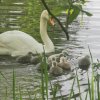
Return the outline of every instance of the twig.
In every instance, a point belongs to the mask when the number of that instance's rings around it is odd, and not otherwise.
[[[64,32],[65,32],[67,39],[68,40],[69,40],[69,36],[68,32],[63,26],[59,20],[59,19],[55,17],[56,16],[52,14],[45,1],[46,0],[41,0],[44,6],[47,10],[50,15],[56,20],[61,27]]]

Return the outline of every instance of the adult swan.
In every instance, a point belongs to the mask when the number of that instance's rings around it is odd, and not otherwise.
[[[27,34],[23,32],[16,30],[4,32],[5,33],[0,34],[0,55],[7,55],[16,56],[25,55],[29,52],[32,52],[34,54],[38,53],[42,53],[45,50],[46,53],[49,53],[54,51],[54,45],[50,38],[49,37],[47,33],[47,21],[49,20],[49,16],[47,10],[44,10],[41,15],[40,20],[40,34],[44,44],[44,50],[43,48],[43,44],[40,43],[35,40],[34,38]]]

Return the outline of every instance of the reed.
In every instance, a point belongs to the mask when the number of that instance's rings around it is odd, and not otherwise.
[[[7,79],[4,74],[0,71],[1,76],[6,80],[7,84],[9,84],[7,80]]]
[[[48,100],[48,70],[47,69],[48,65],[47,67],[46,57],[45,50],[41,57],[41,82],[42,86],[41,84],[42,95],[42,99],[45,100],[45,99]],[[46,91],[46,92],[45,93],[45,91]]]
[[[12,87],[13,93],[13,100],[16,100],[16,92],[15,94],[16,91],[15,87],[16,89],[15,84],[16,86],[16,77],[14,69],[14,66],[13,68],[13,83]]]
[[[78,82],[80,82],[78,77],[77,70],[76,71],[76,75],[77,83],[80,95],[79,94],[80,100],[82,100],[81,93],[81,89],[80,91],[81,86],[80,88],[80,83]]]
[[[73,93],[74,93],[73,87],[74,87],[75,80],[75,76],[71,87],[71,88],[69,96],[69,99],[67,100],[71,100],[72,94]]]
[[[90,81],[89,76],[87,72],[87,78],[88,78],[89,97],[90,97],[90,100],[96,100],[96,99],[99,100],[100,99],[100,89],[99,88],[100,88],[99,84],[100,84],[100,81],[99,80],[100,80],[99,78],[98,71],[97,71],[98,69],[96,70],[96,74],[94,69],[96,68],[94,67],[93,58],[90,48],[88,45],[89,53],[90,53],[90,57],[91,57],[91,65],[92,65],[92,77]],[[98,63],[97,65],[99,65]],[[98,62],[99,63],[99,62]]]
[[[87,78],[88,86],[87,84],[88,91],[86,93],[85,100],[88,100],[87,98],[89,97],[89,100],[91,100],[97,100],[95,99],[100,100],[100,85],[99,87],[100,83],[100,77],[98,73],[96,71],[97,74],[98,75],[95,75],[94,70],[93,57],[91,52],[89,46],[88,47],[91,59],[92,71],[92,75],[91,80],[88,74],[88,70],[87,73]],[[77,68],[76,70],[76,74],[73,80],[73,82],[69,96],[69,99],[67,100],[72,100],[70,99],[74,96],[72,96],[74,92],[73,86],[74,87],[75,80],[77,80],[78,90],[79,88],[79,93],[80,95],[79,96],[80,100],[83,100],[81,96],[81,92],[80,88],[81,90],[80,83],[77,73]],[[95,77],[96,76],[97,79],[96,81]]]
[[[53,87],[51,83],[50,86],[51,84],[51,89],[53,94],[52,93],[53,97],[52,99],[55,100],[56,99],[57,87],[56,85],[53,85]]]
[[[5,100],[7,100],[8,94],[7,87],[5,87],[6,91],[4,92],[6,92],[5,96]]]
[[[98,100],[100,100],[100,87],[99,89],[100,85],[100,77],[98,73],[97,76],[97,92]]]
[[[57,80],[57,83],[53,84],[52,85],[50,81],[50,85],[52,94],[53,98],[52,96],[52,100],[56,100],[56,96],[58,91],[59,91],[61,96],[61,100],[63,100],[63,97],[60,90],[59,89],[59,84]]]
[[[43,76],[44,78],[43,66],[41,62],[41,89],[42,99],[45,100],[44,94],[45,96],[45,92],[44,81],[45,83]]]
[[[93,62],[93,58],[89,45],[88,47],[91,59],[92,71],[91,86],[91,95],[90,100],[95,100],[94,97],[95,92],[94,91],[95,82],[94,79],[94,67]]]
[[[20,84],[19,87],[19,95],[20,99],[18,100],[22,100],[22,94]]]
[[[51,84],[48,74],[47,64],[46,60],[46,56],[45,52],[41,55],[39,55],[41,62],[41,84],[40,88],[41,92],[41,97],[39,98],[37,98],[38,91],[35,91],[34,94],[34,100],[41,100],[42,97],[42,100],[49,100],[48,92],[49,90],[49,84],[50,82],[50,86],[53,98],[52,99],[52,100],[56,100],[57,97],[56,97],[58,90],[59,92],[60,90],[58,86],[59,85],[54,85],[56,84],[60,84],[59,83],[58,79],[57,82],[54,84]],[[87,84],[88,91],[87,91],[85,96],[85,100],[88,100],[88,96],[89,98],[89,100],[96,100],[100,100],[100,76],[97,72],[97,75],[95,75],[94,70],[93,58],[91,52],[89,47],[89,50],[90,54],[92,61],[91,59],[92,71],[92,75],[91,80],[88,73],[88,70],[87,73],[87,80],[88,86]],[[79,91],[80,96],[79,94],[79,100],[83,100],[82,96],[81,95],[81,89],[79,77],[77,73],[77,69],[75,69],[76,71],[75,75],[73,79],[73,82],[71,87],[70,92],[68,99],[69,100],[73,99],[72,98],[75,94],[74,88],[74,84],[76,84],[77,82],[77,86]],[[12,87],[13,93],[13,100],[17,100],[16,97],[17,96],[16,93],[16,73],[13,67],[13,72],[12,77],[13,75],[13,80],[12,84],[13,83]],[[19,100],[23,100],[22,95],[23,97],[20,85],[19,86]],[[28,90],[27,90],[29,98],[29,100],[33,100],[32,95],[31,97],[31,92]],[[2,74],[4,73],[0,72],[1,76],[7,81],[7,78]],[[7,100],[8,94],[7,95],[8,91],[6,87],[6,91],[5,100]],[[61,100],[65,100],[63,98],[63,94],[62,96],[61,92],[60,93],[61,97]],[[76,96],[74,99],[75,100],[77,100]],[[76,80],[76,83],[75,82]]]
[[[89,76],[87,71],[88,84],[88,88],[90,100],[91,100],[91,92],[90,81]]]
[[[87,100],[88,92],[88,90],[86,93],[85,100]]]

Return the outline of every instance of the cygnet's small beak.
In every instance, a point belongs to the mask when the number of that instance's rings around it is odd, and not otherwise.
[[[53,27],[55,25],[54,18],[51,17],[49,20],[50,23]]]

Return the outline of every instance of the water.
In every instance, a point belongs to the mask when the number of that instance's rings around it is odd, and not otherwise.
[[[98,58],[99,59],[100,59],[99,52],[100,54],[99,48],[100,50],[100,38],[99,40],[100,34],[99,35],[100,29],[100,6],[99,8],[100,1],[98,0],[91,0],[90,2],[86,3],[86,5],[87,6],[83,7],[94,15],[91,17],[84,16],[83,21],[84,22],[80,25],[78,24],[82,22],[75,22],[71,25],[70,26],[70,41],[67,41],[65,36],[64,33],[59,33],[59,37],[58,36],[57,37],[58,33],[55,33],[55,36],[52,37],[53,40],[56,48],[57,52],[61,52],[61,50],[67,50],[70,56],[69,57],[74,64],[75,62],[75,66],[77,66],[77,57],[88,53],[89,55],[88,44],[90,48],[92,53],[94,62],[96,62]],[[13,77],[12,79],[13,73],[13,67],[14,67],[16,75],[16,93],[18,98],[19,96],[19,88],[21,88],[22,96],[23,96],[23,100],[29,100],[29,92],[32,99],[34,96],[36,91],[38,92],[39,90],[40,92],[39,87],[41,83],[40,80],[41,76],[40,72],[37,71],[35,65],[22,64],[16,63],[15,59],[8,56],[0,56],[0,70],[4,76],[1,75],[0,78],[0,100],[4,100],[7,96],[7,100],[11,100],[12,96],[12,85]],[[18,7],[17,11],[10,11],[9,20],[5,21],[7,22],[6,24],[4,20],[6,16],[7,18],[7,15],[5,15],[7,10],[0,10],[4,12],[3,13],[2,17],[0,19],[0,27],[3,27],[0,29],[0,33],[1,32],[5,31],[5,27],[8,29],[6,30],[13,29],[19,29],[19,26],[16,25],[15,22],[18,23],[17,17],[22,16],[24,15],[21,15],[21,9],[19,5],[21,5],[23,4],[23,0],[22,1],[18,1],[14,4],[18,4],[17,7]],[[75,75],[75,71],[73,71],[68,74],[66,72],[65,74],[58,77],[53,77],[51,80],[51,84],[55,84],[57,81],[61,87],[60,86],[60,91],[57,92],[57,96],[59,97],[61,93],[66,99],[67,97],[67,96],[70,92],[71,87],[73,82],[73,76]],[[84,100],[85,94],[86,96],[87,84],[87,77],[86,73],[82,75],[80,70],[78,70],[78,73],[81,86],[82,99]],[[74,91],[75,95],[75,97],[79,100],[79,91],[77,87],[77,82],[75,81]],[[90,78],[91,76],[91,69],[90,67],[89,72]],[[49,96],[51,99],[52,95],[50,95],[51,91],[49,91]],[[78,18],[78,21],[80,21],[81,17],[80,15]],[[13,23],[9,25],[9,21],[13,22]],[[0,7],[0,9],[4,6],[4,5]],[[6,5],[5,9],[8,9]],[[62,99],[58,99],[56,100],[60,100]],[[36,97],[39,97],[39,93],[38,96]],[[4,14],[5,16],[5,17],[3,16]]]

